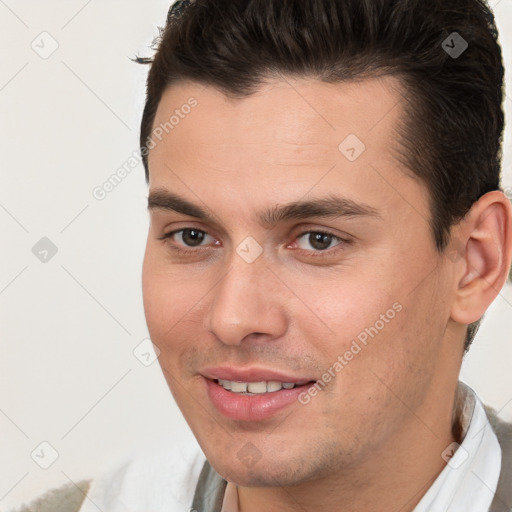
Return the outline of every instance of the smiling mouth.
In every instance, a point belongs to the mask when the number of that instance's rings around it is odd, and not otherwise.
[[[316,381],[309,381],[305,383],[299,383],[275,381],[243,382],[218,379],[213,380],[227,391],[237,394],[248,396],[262,395],[265,394],[274,393],[283,389],[288,390],[298,387],[301,387],[312,384]]]
[[[214,372],[228,375],[210,375],[204,378],[208,398],[217,411],[230,420],[253,423],[270,419],[284,409],[298,403],[299,396],[317,381],[308,379],[301,379],[283,374],[279,375],[274,372],[267,371],[267,377],[271,380],[262,380],[265,376],[263,371],[253,371],[254,375],[243,376],[233,371]],[[229,380],[221,377],[230,377],[235,380]]]

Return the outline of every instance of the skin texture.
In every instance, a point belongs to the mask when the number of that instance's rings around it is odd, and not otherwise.
[[[143,287],[146,318],[153,343],[161,350],[159,361],[173,395],[212,466],[220,475],[238,485],[240,511],[350,510],[411,511],[446,464],[440,455],[452,441],[452,411],[467,324],[478,319],[503,286],[511,256],[510,205],[501,192],[486,194],[454,230],[454,241],[444,254],[437,253],[429,225],[429,198],[426,188],[395,158],[403,103],[397,79],[388,77],[332,85],[305,79],[273,79],[248,98],[231,100],[215,89],[191,82],[174,85],[163,94],[153,127],[158,127],[193,96],[198,105],[163,137],[149,153],[149,192],[170,191],[206,210],[213,218],[207,221],[161,208],[150,208],[150,226],[143,270]],[[220,414],[209,400],[202,371],[207,367],[226,364],[239,368],[266,368],[317,381],[350,347],[353,340],[395,305],[401,309],[307,404],[295,403],[263,421],[234,421]],[[259,212],[293,201],[322,199],[334,193],[374,209],[377,215],[286,220],[270,227],[258,223]],[[350,134],[356,134],[367,149],[351,162],[337,147]],[[249,264],[236,251],[247,236],[254,237],[264,252]],[[182,231],[162,241],[164,234],[187,227],[208,233],[198,247]],[[320,250],[309,233],[332,232],[327,249]],[[257,462],[248,464],[240,454],[249,449]]]

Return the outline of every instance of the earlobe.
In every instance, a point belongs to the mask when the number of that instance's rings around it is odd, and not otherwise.
[[[500,291],[507,279],[512,256],[512,207],[506,196],[501,191],[493,191],[482,196],[473,206],[459,226],[465,242],[461,261],[457,262],[461,269],[457,276],[457,287],[451,313],[451,318],[460,323],[469,324],[479,320]]]

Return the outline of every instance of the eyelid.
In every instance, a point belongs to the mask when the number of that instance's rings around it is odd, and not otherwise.
[[[355,241],[358,238],[348,233],[332,227],[324,226],[308,222],[297,226],[292,230],[292,236],[294,240],[306,234],[311,233],[319,233],[331,236],[334,238],[347,242]]]
[[[166,232],[162,235],[157,237],[159,241],[160,240],[172,239],[173,236],[181,232],[189,230],[190,231],[197,231],[203,234],[212,238],[216,241],[215,237],[203,229],[201,229],[191,226],[187,226],[185,227],[184,227],[172,230],[173,231]],[[201,245],[202,246],[195,246],[198,248],[205,247]],[[193,247],[188,247],[193,250],[195,248]]]

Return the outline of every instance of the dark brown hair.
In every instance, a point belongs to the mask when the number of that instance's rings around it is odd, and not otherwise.
[[[141,124],[140,142],[145,170],[148,179],[148,146],[158,105],[165,89],[178,81],[189,80],[217,88],[229,97],[242,98],[252,95],[266,79],[278,76],[314,78],[329,83],[392,74],[398,76],[404,88],[406,120],[400,131],[403,162],[426,185],[430,197],[432,234],[438,250],[443,252],[449,241],[450,227],[464,217],[474,202],[487,192],[500,189],[501,144],[504,119],[502,108],[504,70],[494,17],[484,0],[198,0],[192,2],[177,2],[170,11],[167,24],[155,42],[156,53],[153,58],[136,58],[138,62],[151,64],[147,82],[147,96]],[[468,326],[465,349],[469,348],[480,322]]]

